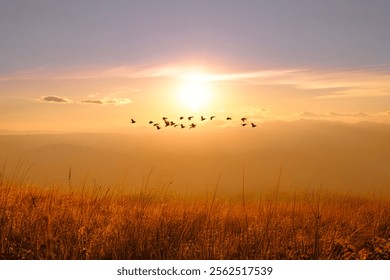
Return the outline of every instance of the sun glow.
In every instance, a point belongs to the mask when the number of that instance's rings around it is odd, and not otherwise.
[[[203,108],[209,104],[211,97],[211,91],[208,79],[205,75],[198,73],[190,73],[182,77],[182,82],[180,86],[178,91],[180,100],[182,105],[194,111],[197,111]]]

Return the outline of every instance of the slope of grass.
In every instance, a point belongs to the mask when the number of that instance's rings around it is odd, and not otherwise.
[[[0,187],[0,259],[7,259],[390,259],[390,205],[389,200],[314,193],[299,194],[286,198],[272,194],[257,198],[246,199],[245,203],[228,198],[180,198],[155,192],[132,194],[107,189],[97,188],[92,191],[66,192],[55,189],[50,190],[22,185],[12,186],[2,183]]]

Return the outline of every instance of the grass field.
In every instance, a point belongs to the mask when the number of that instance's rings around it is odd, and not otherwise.
[[[227,259],[390,259],[390,201],[380,196],[361,197],[350,195],[338,195],[319,190],[315,191],[286,194],[276,190],[269,194],[239,196],[234,198],[218,196],[217,189],[209,195],[186,197],[170,194],[166,191],[151,188],[131,193],[122,190],[102,187],[96,187],[88,191],[82,188],[77,191],[61,190],[57,188],[47,189],[31,186],[16,180],[8,184],[2,178],[0,188],[0,259]]]

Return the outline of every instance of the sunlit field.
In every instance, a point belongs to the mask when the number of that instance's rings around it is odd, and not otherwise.
[[[390,259],[390,201],[379,194],[361,196],[333,194],[321,189],[291,193],[281,193],[276,185],[273,191],[256,197],[244,194],[228,197],[218,195],[218,185],[210,195],[198,196],[183,196],[171,193],[167,189],[156,186],[145,186],[135,193],[126,192],[118,187],[108,187],[96,186],[89,191],[80,187],[78,191],[65,190],[54,187],[45,189],[23,183],[23,177],[6,180],[2,173],[0,185],[0,259],[7,259],[211,259]]]
[[[44,1],[0,1],[0,259],[11,260],[256,260],[388,260],[390,256],[390,61],[389,51],[390,1],[264,1],[177,1]]]

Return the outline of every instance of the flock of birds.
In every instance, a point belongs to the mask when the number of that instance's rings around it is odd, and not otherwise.
[[[187,127],[190,129],[196,128],[197,124],[193,123],[194,116],[191,116],[187,117],[188,121],[192,123],[188,124],[183,124],[183,123],[186,118],[182,116],[179,118],[180,122],[181,123],[174,123],[176,122],[170,120],[166,117],[162,117],[163,122],[164,120],[165,127],[179,127],[183,129]],[[239,120],[241,120],[241,126],[244,127],[248,125],[249,127],[249,125],[253,128],[257,127],[257,125],[252,122],[248,122],[247,117],[243,117]],[[159,130],[163,127],[160,123],[150,120],[149,124],[156,128],[158,130]],[[207,117],[201,116],[200,119],[201,122],[205,121],[209,119],[211,121],[217,117],[213,115],[214,116]],[[226,117],[227,122],[228,121],[232,121],[234,119],[231,117]],[[137,121],[132,118],[131,119],[131,124],[135,124],[136,122]]]

